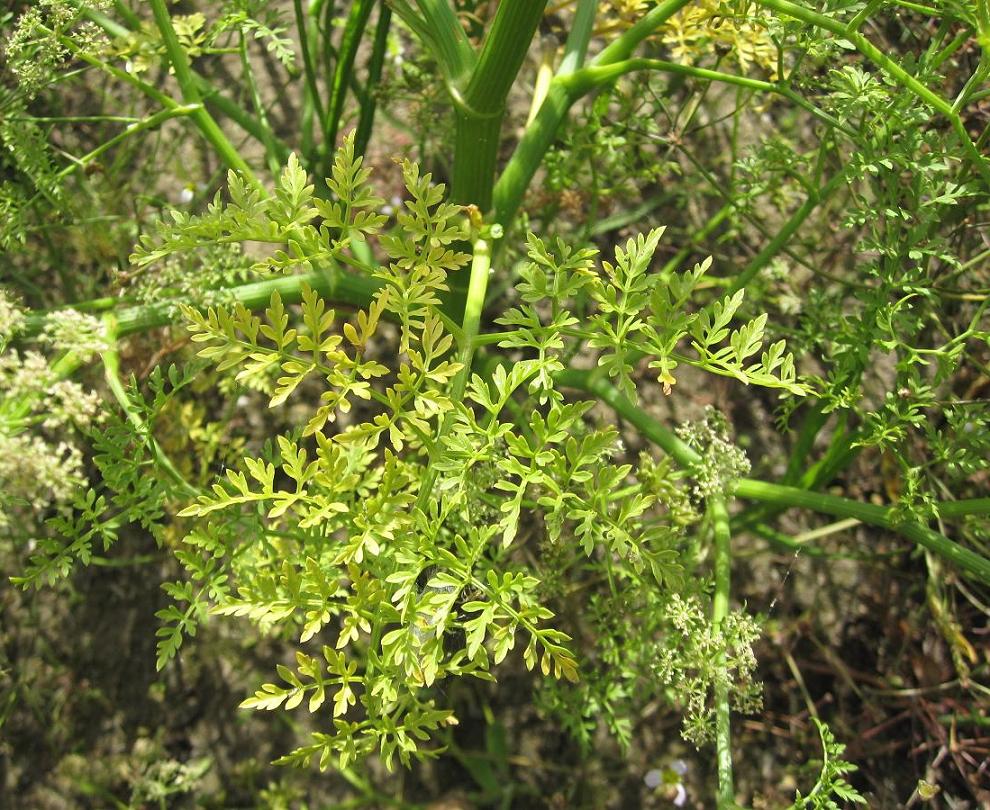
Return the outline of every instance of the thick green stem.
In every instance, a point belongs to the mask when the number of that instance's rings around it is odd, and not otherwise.
[[[285,164],[291,151],[290,147],[275,134],[266,121],[253,116],[238,104],[225,96],[205,79],[197,74],[193,75],[204,102],[208,108],[212,108],[227,118],[249,135],[271,150],[280,166]]]
[[[501,173],[493,191],[492,200],[493,220],[505,226],[509,225],[517,212],[527,188],[543,160],[546,153],[556,138],[558,130],[567,113],[577,97],[570,94],[564,84],[555,79],[551,83],[545,99],[533,122],[527,127],[515,151]]]
[[[450,89],[455,102],[456,132],[451,197],[454,202],[477,205],[483,212],[490,208],[499,140],[507,95],[520,70],[546,4],[546,0],[514,0],[499,4],[493,21],[486,35],[476,63],[463,90],[455,86]]]
[[[452,4],[447,0],[416,0],[415,4],[420,14],[414,13],[406,0],[390,0],[394,10],[425,42],[433,51],[448,82],[457,84],[466,76],[476,62],[476,55],[457,17]]]
[[[456,145],[454,154],[462,157],[456,160],[449,198],[458,203],[475,205],[482,211],[487,211],[491,206],[493,182],[496,166],[502,116],[498,114],[484,118],[458,113],[455,122]]]
[[[975,515],[985,516],[990,514],[990,498],[976,498],[942,502],[938,506],[938,512],[940,517],[947,518],[954,518]]]
[[[450,199],[456,203],[475,206],[486,213],[491,207],[498,151],[507,95],[518,74],[544,10],[547,0],[513,0],[499,4],[493,21],[485,37],[481,50],[464,86],[451,81],[449,88],[454,103],[455,119],[455,140]],[[462,275],[451,278],[450,289],[444,300],[445,311],[456,319],[463,311],[466,292]]]
[[[726,652],[723,648],[718,655],[715,689],[716,749],[718,778],[717,795],[717,808],[724,810],[735,807],[734,797],[729,695],[729,677],[726,668]],[[713,527],[714,541],[714,563],[715,585],[712,608],[712,625],[717,632],[728,615],[731,580],[731,540],[727,507],[723,495],[709,499],[708,508]]]

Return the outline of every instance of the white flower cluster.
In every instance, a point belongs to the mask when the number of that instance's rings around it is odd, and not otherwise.
[[[714,733],[714,693],[719,682],[728,687],[731,704],[736,710],[746,713],[757,711],[762,704],[761,685],[753,679],[757,665],[752,645],[760,636],[760,627],[752,617],[741,611],[731,611],[717,627],[713,626],[697,596],[685,598],[675,594],[670,600],[665,612],[671,628],[655,659],[655,671],[658,678],[675,692],[684,712],[682,736],[697,747],[711,739]]]
[[[48,84],[56,80],[58,71],[62,69],[70,54],[69,50],[60,40],[60,36],[71,31],[73,40],[77,47],[89,51],[105,47],[106,38],[92,22],[77,24],[82,16],[77,4],[64,0],[38,0],[22,13],[15,24],[4,49],[9,69],[17,79],[21,90],[30,98]],[[109,7],[109,0],[92,0],[86,4],[92,11],[102,11]]]
[[[12,297],[6,290],[0,288],[0,347],[4,346],[9,339],[21,329],[25,319],[25,314]]]
[[[36,351],[3,350],[9,337],[17,332],[24,319],[24,314],[9,297],[0,290],[0,532],[13,528],[27,530],[49,510],[69,502],[83,480],[83,454],[75,442],[76,433],[94,423],[99,415],[100,396],[73,381],[59,378],[44,355]],[[97,352],[101,339],[93,325],[101,326],[95,319],[74,312],[62,320],[47,338],[49,342],[64,348],[71,337],[72,346]]]
[[[66,308],[52,313],[47,317],[42,339],[58,350],[75,352],[85,359],[94,354],[98,354],[109,349],[110,345],[106,337],[103,323],[97,318],[70,308]]]
[[[39,517],[51,508],[69,502],[83,481],[81,472],[83,459],[80,448],[64,440],[55,444],[47,442],[40,436],[31,434],[9,435],[0,433],[0,532],[14,527],[21,531],[29,526],[29,516]]]
[[[727,418],[709,405],[702,420],[698,422],[686,422],[677,428],[676,434],[701,455],[702,459],[691,471],[694,482],[693,492],[696,497],[702,500],[713,495],[723,494],[733,481],[748,474],[751,465],[743,450],[732,441]]]

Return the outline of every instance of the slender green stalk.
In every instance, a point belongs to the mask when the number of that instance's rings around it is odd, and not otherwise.
[[[156,23],[185,102],[191,104],[201,105],[202,99],[198,85],[192,73],[186,52],[181,45],[172,24],[165,0],[149,0]],[[204,137],[213,147],[222,161],[231,169],[242,173],[249,182],[261,189],[261,184],[249,166],[230,142],[205,107],[201,107],[191,117]]]
[[[484,237],[480,237],[475,240],[468,292],[461,329],[463,344],[460,350],[459,360],[462,364],[462,368],[454,380],[452,386],[452,397],[455,401],[461,399],[471,372],[472,363],[476,347],[475,340],[480,330],[480,323],[491,269],[492,251],[491,241]]]
[[[563,66],[565,70],[557,75],[551,83],[547,96],[535,119],[526,129],[512,156],[499,177],[492,194],[493,220],[505,226],[509,224],[517,212],[525,192],[543,160],[570,108],[580,96],[580,88],[569,89],[568,76],[577,68],[572,60]],[[664,0],[646,14],[643,18],[614,41],[593,60],[593,66],[602,67],[627,59],[640,42],[652,33],[687,4],[690,0]],[[575,44],[574,52],[579,50]]]
[[[839,171],[824,186],[815,193],[809,195],[803,204],[798,208],[764,247],[733,280],[727,291],[729,295],[745,287],[786,245],[815,209],[830,198],[847,181],[847,171]]]
[[[473,241],[473,256],[461,330],[461,344],[458,358],[462,367],[453,380],[451,388],[451,399],[456,402],[462,400],[471,372],[473,360],[476,350],[475,339],[478,335],[490,275],[492,256],[492,246],[487,236],[481,234]],[[425,512],[437,475],[435,466],[430,463],[417,499],[417,507]],[[438,435],[432,444],[434,449],[450,427],[453,421],[448,414],[441,424]]]
[[[391,22],[392,12],[390,7],[382,0],[380,7],[371,54],[368,65],[368,74],[366,82],[366,97],[362,103],[360,114],[355,136],[355,154],[363,155],[370,140],[376,109],[375,89],[380,83]]]
[[[829,414],[823,413],[819,403],[810,403],[812,410],[805,419],[788,459],[788,465],[779,483],[811,490],[818,489],[833,478],[824,476],[824,460],[829,458],[840,436],[845,436],[844,421],[840,417],[840,423],[833,436],[833,443],[824,457],[813,465],[809,465],[808,461],[812,456],[813,445],[818,435],[828,420]],[[758,526],[776,517],[787,507],[762,503],[751,506],[734,517],[731,526],[735,532],[753,530]]]
[[[155,462],[184,492],[188,496],[198,495],[199,491],[188,483],[161,448],[127,394],[120,376],[120,359],[116,346],[118,338],[114,316],[109,314],[104,317],[107,338],[111,347],[100,354],[105,372],[105,378],[109,388],[130,421],[141,436],[146,436],[150,453]]]
[[[271,142],[280,165],[284,164],[290,151],[287,145],[278,138],[266,123],[252,116],[238,104],[225,96],[207,80],[190,68],[190,72],[203,101],[239,126],[247,133],[266,146]],[[140,20],[122,3],[117,2],[117,10],[129,28],[118,23],[100,12],[83,7],[81,11],[86,18],[115,38],[123,38],[140,26]],[[148,87],[139,87],[143,92],[147,92]],[[161,98],[150,96],[160,102]],[[125,77],[131,75],[122,72]]]
[[[783,483],[790,484],[798,480],[802,469],[807,466],[807,460],[811,455],[814,443],[822,429],[828,421],[830,417],[819,403],[810,403],[810,410],[805,417],[788,460],[788,464],[783,477]]]
[[[166,121],[173,118],[191,115],[202,106],[193,104],[172,106],[137,121],[132,122],[122,131],[86,154],[78,158],[72,158],[72,162],[53,176],[55,180],[63,179],[79,169],[83,169],[103,154],[125,140],[137,134],[156,128]]]
[[[597,0],[578,0],[574,15],[565,45],[562,59],[556,75],[565,76],[582,67],[585,62],[589,43],[594,30],[594,25],[598,4]]]
[[[734,797],[729,692],[729,678],[726,668],[726,653],[723,647],[718,656],[715,689],[716,750],[718,779],[717,796],[717,807],[721,810],[728,810],[735,806]],[[728,615],[731,580],[731,542],[728,513],[724,497],[718,496],[709,499],[708,510],[712,524],[714,537],[714,560],[715,588],[712,607],[712,624],[717,633]]]
[[[980,153],[970,137],[960,116],[947,101],[920,82],[858,32],[848,30],[846,25],[833,18],[787,0],[757,0],[760,4],[777,12],[830,32],[850,43],[891,78],[939,113],[949,122],[956,134],[973,167],[980,175],[986,186],[990,188],[990,166]]]
[[[798,507],[842,518],[855,518],[861,521],[899,534],[958,566],[961,570],[986,584],[990,584],[990,560],[952,541],[943,535],[919,524],[897,522],[892,508],[874,505],[836,496],[749,479],[742,479],[736,482],[733,492],[739,497],[792,507]],[[975,507],[978,513],[982,513],[983,503]]]
[[[876,11],[878,7],[882,4],[883,0],[870,0],[863,7],[849,22],[846,26],[846,31],[851,32],[857,32],[865,21]]]
[[[628,73],[645,70],[653,70],[733,85],[743,88],[782,96],[828,125],[837,129],[852,137],[856,137],[856,132],[805,99],[785,84],[766,81],[657,59],[641,58],[631,58],[623,61],[605,65],[593,65],[582,69],[563,79],[572,94],[583,95]]]
[[[568,369],[554,376],[558,385],[586,391],[594,395],[610,406],[641,433],[660,447],[680,465],[688,468],[701,463],[702,457],[667,427],[637,407],[626,398],[603,376],[595,372]]]
[[[248,87],[255,113],[263,127],[261,131],[262,141],[265,147],[265,155],[269,170],[273,176],[277,176],[281,167],[282,162],[272,136],[272,132],[268,122],[267,115],[250,61],[246,36],[241,32],[239,39],[239,52],[243,71]]]
[[[139,16],[133,12],[124,0],[114,0],[114,7],[116,11],[125,22],[128,25],[132,28],[139,28],[141,22]]]
[[[58,35],[59,44],[70,50],[73,56],[86,63],[103,71],[117,79],[136,88],[146,96],[167,108],[174,108],[180,106],[172,97],[140,79],[136,76],[99,59],[79,47],[71,37]],[[56,33],[48,29],[47,33]],[[41,30],[46,30],[42,26]]]
[[[607,46],[594,60],[594,64],[599,65],[609,64],[627,59],[642,41],[653,34],[675,14],[688,4],[689,0],[664,0],[653,8],[619,37]]]
[[[700,229],[692,233],[688,241],[660,270],[658,275],[663,279],[669,279],[670,275],[687,259],[694,247],[714,231],[723,221],[729,217],[735,208],[734,202],[730,201],[722,206]]]
[[[990,584],[990,560],[954,542],[944,535],[916,523],[898,521],[894,509],[798,488],[770,483],[747,478],[736,481],[730,493],[740,498],[773,504],[784,508],[797,507],[842,518],[855,518],[863,522],[896,533],[956,564],[962,571],[984,583]],[[633,404],[604,378],[592,372],[569,370],[556,375],[557,384],[587,391],[599,397],[649,439],[666,451],[682,466],[689,467],[701,462],[700,456],[683,442],[668,428]],[[979,499],[971,503],[972,514],[984,514],[983,509],[990,509],[990,499]],[[958,516],[965,510],[964,506],[952,516]]]
[[[304,70],[305,85],[307,97],[315,112],[317,120],[323,123],[326,119],[322,99],[316,79],[316,72],[310,47],[310,43],[305,14],[302,5],[302,0],[293,0],[293,7],[295,20],[299,41]]]
[[[323,176],[329,174],[329,168],[336,146],[336,140],[345,101],[348,81],[352,73],[355,57],[371,12],[375,4],[375,0],[353,0],[345,25],[342,41],[339,48],[330,90],[330,98],[325,118],[323,122],[324,142],[321,147],[324,158]]]

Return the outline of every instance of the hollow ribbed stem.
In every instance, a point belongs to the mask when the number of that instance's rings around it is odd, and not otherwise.
[[[490,207],[499,137],[507,95],[519,72],[545,7],[545,0],[515,0],[500,3],[484,41],[476,63],[463,90],[452,88],[455,102],[456,132],[451,198],[454,202],[477,205],[484,212]]]
[[[476,60],[476,55],[457,17],[452,4],[447,0],[416,0],[415,4],[421,17],[413,17],[406,0],[392,0],[391,4],[395,11],[418,33],[422,35],[433,49],[448,80],[455,83],[460,82],[474,65]]]
[[[717,664],[718,670],[715,685],[716,750],[718,782],[716,797],[718,810],[728,810],[735,807],[734,797],[729,694],[729,678],[726,669],[726,653],[724,649],[719,653]],[[715,589],[712,606],[712,624],[717,633],[728,615],[731,580],[731,540],[727,507],[723,496],[709,498],[708,509],[713,528]]]
[[[483,42],[481,50],[464,86],[452,82],[449,87],[455,108],[455,143],[450,198],[454,203],[475,205],[483,212],[487,212],[491,206],[500,136],[507,95],[520,70],[546,4],[546,0],[513,0],[500,3]],[[444,300],[445,310],[457,320],[463,311],[466,291],[462,274],[451,278],[449,291]]]

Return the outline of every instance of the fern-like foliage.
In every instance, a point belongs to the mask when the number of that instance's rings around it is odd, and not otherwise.
[[[848,783],[844,776],[856,772],[857,766],[842,759],[846,746],[836,740],[828,725],[816,718],[813,718],[820,737],[823,750],[822,766],[818,781],[810,792],[804,797],[798,790],[793,806],[794,810],[835,810],[855,804],[867,804],[866,799]]]
[[[133,381],[129,388],[128,399],[141,420],[133,420],[114,412],[108,413],[103,424],[93,426],[86,432],[93,448],[93,460],[100,474],[100,484],[95,487],[81,487],[69,508],[48,521],[48,532],[36,538],[28,561],[22,573],[10,580],[21,587],[38,587],[64,579],[77,563],[88,564],[96,551],[106,551],[117,541],[121,527],[131,523],[151,532],[160,543],[163,536],[162,520],[167,500],[178,493],[177,483],[161,472],[156,462],[150,426],[176,393],[192,381],[194,369],[183,371],[172,365],[167,373],[156,367],[148,381],[151,397],[146,401]]]
[[[552,577],[605,565],[610,587],[645,594],[672,594],[686,587],[682,513],[675,517],[670,498],[683,502],[648,460],[638,467],[610,462],[621,446],[616,428],[592,422],[589,402],[569,402],[554,381],[568,352],[596,351],[601,367],[633,397],[632,365],[645,354],[669,372],[681,361],[753,383],[799,392],[791,358],[777,345],[752,362],[760,348],[765,318],[732,329],[739,296],[684,314],[703,267],[667,282],[648,271],[661,232],[631,240],[612,262],[596,268],[592,249],[549,248],[535,236],[517,289],[523,303],[499,321],[507,330],[494,338],[512,357],[467,375],[458,333],[448,331],[439,307],[449,272],[459,272],[470,257],[458,247],[471,235],[471,222],[415,164],[402,164],[407,200],[388,233],[349,139],[333,164],[330,201],[317,200],[297,164],[291,160],[271,197],[234,179],[228,203],[216,200],[202,217],[176,216],[137,250],[136,262],[151,262],[210,240],[271,242],[285,245],[257,267],[272,270],[344,260],[351,235],[375,235],[389,262],[370,271],[383,283],[368,306],[347,317],[329,308],[313,289],[303,286],[299,307],[289,307],[276,292],[262,314],[238,304],[184,311],[199,354],[242,383],[268,378],[272,408],[298,400],[302,391],[321,391],[307,421],[235,466],[178,514],[193,524],[181,550],[191,581],[171,588],[176,605],[163,613],[159,665],[165,665],[210,604],[214,614],[246,617],[265,630],[297,637],[297,661],[242,704],[248,709],[326,712],[330,728],[281,761],[344,765],[377,749],[387,765],[438,753],[431,739],[457,718],[437,687],[449,677],[494,678],[494,668],[516,651],[525,667],[565,683],[579,680],[578,654],[546,586]],[[570,308],[577,299],[592,302],[594,312],[582,320]],[[375,349],[392,339],[398,345],[390,357]],[[680,355],[678,345],[691,340],[694,356]],[[646,659],[629,683],[651,671]]]
[[[172,209],[171,221],[162,221],[156,233],[144,235],[130,259],[136,266],[143,267],[174,254],[218,244],[256,242],[286,246],[256,265],[256,269],[277,269],[289,272],[307,263],[320,268],[345,258],[343,250],[354,235],[369,236],[378,233],[386,218],[376,211],[385,203],[372,193],[366,182],[369,170],[361,166],[362,159],[354,156],[353,135],[339,152],[328,184],[339,199],[331,202],[314,197],[314,190],[295,155],[290,157],[271,194],[249,183],[235,172],[228,174],[227,201],[222,200],[219,192],[204,214],[195,215]]]
[[[500,345],[509,348],[532,348],[556,370],[567,338],[577,339],[600,351],[598,364],[629,399],[638,398],[632,376],[634,364],[647,357],[649,367],[658,371],[658,379],[667,394],[676,380],[674,372],[679,364],[687,364],[749,384],[775,388],[797,395],[807,394],[807,385],[798,381],[793,356],[786,351],[784,340],[765,345],[766,317],[765,313],[734,327],[732,322],[744,299],[744,290],[714,301],[696,311],[690,311],[691,298],[711,262],[707,261],[686,272],[672,274],[668,280],[648,271],[664,229],[656,229],[617,248],[614,262],[603,262],[600,273],[594,269],[595,252],[587,249],[575,253],[558,242],[554,251],[535,236],[530,235],[529,263],[523,270],[519,291],[524,302],[497,321],[514,329]],[[587,297],[595,303],[595,310],[583,328],[567,305]],[[550,306],[551,316],[544,319],[540,313],[541,304]],[[543,374],[534,385],[547,387],[550,378]],[[681,349],[688,342],[691,355]]]
[[[295,61],[293,43],[286,33],[286,26],[278,10],[259,0],[228,0],[220,5],[220,15],[210,23],[202,13],[172,14],[172,22],[178,40],[188,55],[195,58],[227,43],[239,36],[258,41],[287,68],[293,68]],[[160,33],[153,20],[143,20],[135,30],[125,32],[111,43],[107,50],[110,55],[126,61],[130,71],[137,74],[144,73],[164,60],[166,51]]]

